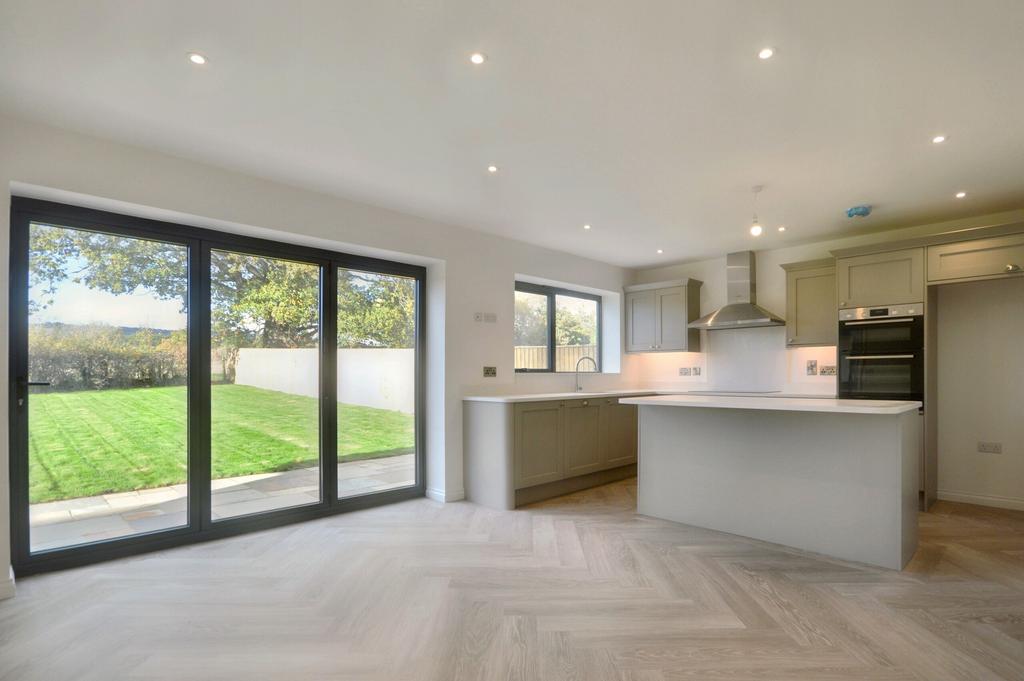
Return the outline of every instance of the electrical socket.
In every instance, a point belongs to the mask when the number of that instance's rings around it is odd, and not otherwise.
[[[812,359],[806,361],[806,374],[809,376],[813,376],[818,375],[818,364],[816,359]]]
[[[977,451],[980,453],[1002,454],[1002,444],[993,442],[983,442],[979,441],[977,444]]]
[[[692,375],[695,376],[700,376],[701,374],[701,367],[697,366],[693,367],[692,368]]]
[[[691,369],[688,367],[680,367],[679,370],[679,375],[682,376],[690,376],[691,374]]]
[[[833,376],[837,375],[837,369],[836,365],[822,365],[820,368],[819,375],[824,376]]]
[[[483,320],[483,313],[479,312],[475,312],[474,315],[474,321],[477,322],[482,322]]]
[[[483,366],[483,376],[486,378],[492,378],[497,376],[497,372],[496,367],[492,366]]]

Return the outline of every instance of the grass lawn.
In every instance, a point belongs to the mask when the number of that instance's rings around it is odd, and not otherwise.
[[[186,481],[186,388],[180,387],[39,394],[30,398],[30,503],[165,486]],[[245,386],[214,385],[212,389],[212,466],[214,478],[278,471],[315,464],[318,457],[318,428],[317,399]],[[340,461],[372,458],[409,452],[414,448],[414,418],[409,414],[341,403],[338,416]]]

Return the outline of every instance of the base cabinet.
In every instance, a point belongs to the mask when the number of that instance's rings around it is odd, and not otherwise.
[[[635,463],[637,459],[637,406],[620,404],[618,398],[596,398],[592,399],[551,402],[520,403],[515,405],[514,432],[515,488],[519,489]]]

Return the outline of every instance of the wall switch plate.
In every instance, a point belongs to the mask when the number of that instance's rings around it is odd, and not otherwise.
[[[818,371],[817,360],[807,360],[806,365],[806,374],[809,376],[813,376],[818,375]]]
[[[697,366],[693,367],[692,368],[692,375],[695,376],[700,376],[701,374],[701,367]]]
[[[492,366],[483,366],[483,376],[486,378],[492,378],[497,376],[497,371],[496,367]]]
[[[679,370],[679,375],[682,376],[690,376],[691,374],[691,368],[687,367],[680,367]]]
[[[977,444],[977,451],[981,453],[985,453],[1002,454],[1002,444],[993,442],[979,442]]]
[[[826,376],[833,376],[837,375],[837,369],[836,365],[822,365],[820,369],[819,375]]]

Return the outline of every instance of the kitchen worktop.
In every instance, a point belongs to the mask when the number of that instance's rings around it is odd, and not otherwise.
[[[707,390],[695,391],[659,389],[630,389],[624,390],[545,393],[501,395],[480,395],[463,397],[464,401],[507,403],[530,402],[571,399],[593,399],[611,397],[667,396],[688,395],[709,396]],[[749,393],[730,393],[730,396],[756,397],[766,399],[835,399],[831,395],[800,394],[777,392],[751,392]]]
[[[758,410],[864,414],[891,414],[895,415],[918,410],[922,405],[920,401],[870,400],[856,400],[821,397],[810,398],[781,395],[756,396],[752,395],[737,396],[681,394],[663,395],[627,397],[620,402],[642,406],[683,407]]]

